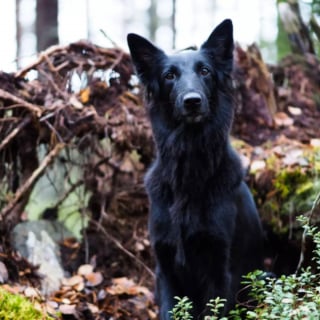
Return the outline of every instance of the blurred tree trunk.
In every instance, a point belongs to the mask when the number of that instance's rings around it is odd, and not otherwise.
[[[176,47],[176,0],[172,0],[172,14],[171,18],[172,36],[172,48],[175,49]]]
[[[86,15],[87,31],[87,39],[90,40],[92,39],[91,22],[90,19],[90,10],[91,12],[90,0],[86,0],[85,4],[86,6]]]
[[[288,36],[292,52],[298,54],[315,53],[313,43],[308,28],[303,21],[301,14],[299,5],[298,0],[278,0],[278,12],[285,31]]]
[[[57,44],[59,42],[58,35],[58,0],[37,0],[36,5],[36,27],[37,47],[37,51],[39,52],[49,47],[49,46]]]
[[[276,39],[277,45],[277,60],[279,61],[286,56],[291,52],[291,47],[289,41],[288,36],[284,28],[283,24],[279,15],[279,13],[278,12],[277,23],[278,30],[277,37],[277,41]]]
[[[20,8],[21,0],[16,0],[16,13],[15,17],[16,25],[16,61],[17,69],[21,68],[20,67],[21,50],[22,32],[22,28],[20,20]]]
[[[149,31],[150,39],[153,41],[155,41],[156,36],[156,32],[159,24],[159,21],[157,13],[157,0],[151,0],[151,3],[148,11],[149,17]]]

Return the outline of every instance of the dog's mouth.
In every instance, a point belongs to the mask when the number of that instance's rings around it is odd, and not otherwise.
[[[204,115],[202,114],[194,114],[190,115],[186,115],[185,118],[186,122],[189,123],[199,123],[203,121],[204,117]]]
[[[189,124],[196,123],[200,123],[204,121],[206,117],[206,114],[202,112],[191,112],[193,113],[188,113],[183,115],[183,118],[186,123],[191,123]]]

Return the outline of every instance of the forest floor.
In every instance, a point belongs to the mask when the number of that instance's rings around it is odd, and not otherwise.
[[[135,93],[136,85],[128,84],[133,72],[129,56],[118,49],[107,50],[85,43],[79,43],[68,46],[49,49],[31,66],[14,74],[0,73],[0,115],[7,121],[0,122],[0,151],[7,150],[3,158],[6,165],[0,166],[0,177],[7,180],[6,191],[12,180],[12,173],[5,168],[17,169],[9,154],[28,163],[20,167],[22,178],[15,190],[15,195],[0,201],[1,216],[4,222],[11,222],[0,229],[0,285],[8,291],[26,296],[40,309],[59,319],[138,319],[157,319],[157,308],[154,302],[154,263],[147,232],[148,205],[142,182],[144,172],[152,160],[153,146],[150,128],[144,112],[139,94]],[[256,47],[252,46],[248,50],[236,49],[235,77],[237,109],[232,135],[234,145],[241,155],[248,174],[246,179],[254,194],[268,238],[265,266],[278,274],[292,272],[296,268],[300,252],[299,238],[292,237],[291,233],[299,229],[291,215],[282,213],[284,186],[275,187],[280,178],[283,184],[288,183],[285,196],[295,196],[295,188],[304,176],[312,178],[320,172],[319,162],[320,136],[319,130],[320,116],[320,63],[313,57],[288,57],[277,66],[265,66]],[[47,296],[41,295],[38,267],[34,266],[11,249],[7,229],[25,218],[25,206],[31,194],[23,188],[43,162],[31,160],[39,143],[43,143],[51,150],[62,143],[71,149],[76,148],[84,153],[90,148],[87,162],[81,164],[85,178],[70,184],[70,188],[56,204],[56,209],[61,205],[71,190],[81,183],[92,194],[86,206],[92,215],[81,242],[74,238],[67,238],[61,244],[61,259],[66,275],[59,290]],[[86,74],[86,85],[79,90],[71,89],[63,79],[71,77],[70,73],[81,75]],[[24,77],[32,70],[36,70],[41,75],[39,80],[25,81]],[[75,166],[74,159],[53,154],[54,160],[68,162]],[[100,140],[106,133],[114,147],[109,153],[109,144]],[[315,185],[308,182],[308,197],[316,192]],[[293,174],[289,180],[278,173],[285,171]],[[292,215],[304,212],[300,208]],[[101,69],[112,72],[100,74]],[[306,201],[301,208],[310,204]]]

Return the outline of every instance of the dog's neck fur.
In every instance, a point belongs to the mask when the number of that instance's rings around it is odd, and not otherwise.
[[[239,159],[231,147],[228,134],[213,130],[212,125],[201,124],[191,125],[182,124],[174,129],[167,130],[161,126],[161,128],[153,127],[154,134],[157,148],[157,166],[158,172],[162,177],[162,183],[165,181],[166,186],[162,185],[162,190],[171,194],[171,204],[170,211],[172,222],[177,225],[177,250],[175,260],[178,265],[185,265],[186,261],[186,257],[183,242],[183,229],[187,226],[192,229],[194,219],[204,218],[208,213],[208,203],[203,202],[204,198],[208,199],[217,198],[210,196],[214,194],[223,197],[227,189],[231,191],[239,185],[243,177],[243,172],[239,168]],[[222,175],[220,168],[222,164],[229,167],[229,170],[224,170]],[[209,194],[206,198],[203,194]]]
[[[164,177],[169,177],[167,182],[174,194],[182,194],[186,195],[190,198],[196,197],[199,193],[208,191],[208,183],[210,183],[210,189],[214,192],[218,192],[222,184],[230,189],[239,184],[243,176],[243,172],[238,170],[239,164],[239,160],[230,145],[228,132],[221,132],[218,130],[214,130],[212,126],[207,123],[202,123],[198,124],[180,124],[174,129],[159,128],[155,125],[153,129],[156,142],[159,163]],[[231,176],[226,177],[226,171],[221,177],[219,170],[222,163],[227,164],[231,167],[228,173]],[[192,185],[189,181],[193,181]]]

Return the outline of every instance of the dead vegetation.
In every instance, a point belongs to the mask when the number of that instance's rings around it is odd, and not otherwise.
[[[13,253],[8,240],[11,229],[20,221],[26,219],[29,213],[26,209],[32,193],[40,178],[45,176],[55,165],[64,172],[62,187],[51,180],[57,194],[56,200],[43,211],[42,218],[49,219],[64,218],[61,210],[66,204],[71,195],[79,192],[78,212],[90,221],[83,231],[83,240],[81,244],[72,239],[62,244],[64,268],[71,274],[78,275],[76,284],[68,284],[52,297],[56,310],[69,299],[69,305],[77,305],[77,316],[72,308],[62,307],[76,319],[104,319],[102,315],[113,314],[116,319],[151,319],[155,309],[151,303],[149,293],[136,283],[142,283],[152,289],[152,261],[146,229],[148,205],[143,186],[143,175],[153,157],[153,143],[150,127],[143,108],[140,89],[134,76],[129,54],[118,48],[105,49],[82,41],[65,46],[57,46],[40,53],[36,62],[14,74],[0,73],[0,235],[0,259],[10,271],[9,281],[19,282],[22,278],[36,286],[35,269]],[[283,190],[275,187],[281,171],[298,172],[311,177],[320,161],[315,155],[319,152],[320,94],[320,63],[314,56],[289,56],[277,66],[268,66],[264,63],[256,46],[251,46],[246,50],[236,47],[235,80],[237,108],[233,134],[238,140],[234,143],[243,156],[244,162],[248,170],[248,182],[254,191],[264,222],[279,233],[284,247],[288,245],[288,234],[293,231],[295,211],[285,214],[281,211]],[[82,263],[89,263],[102,273],[101,282],[91,286],[76,273]],[[290,192],[294,195],[294,186]]]

